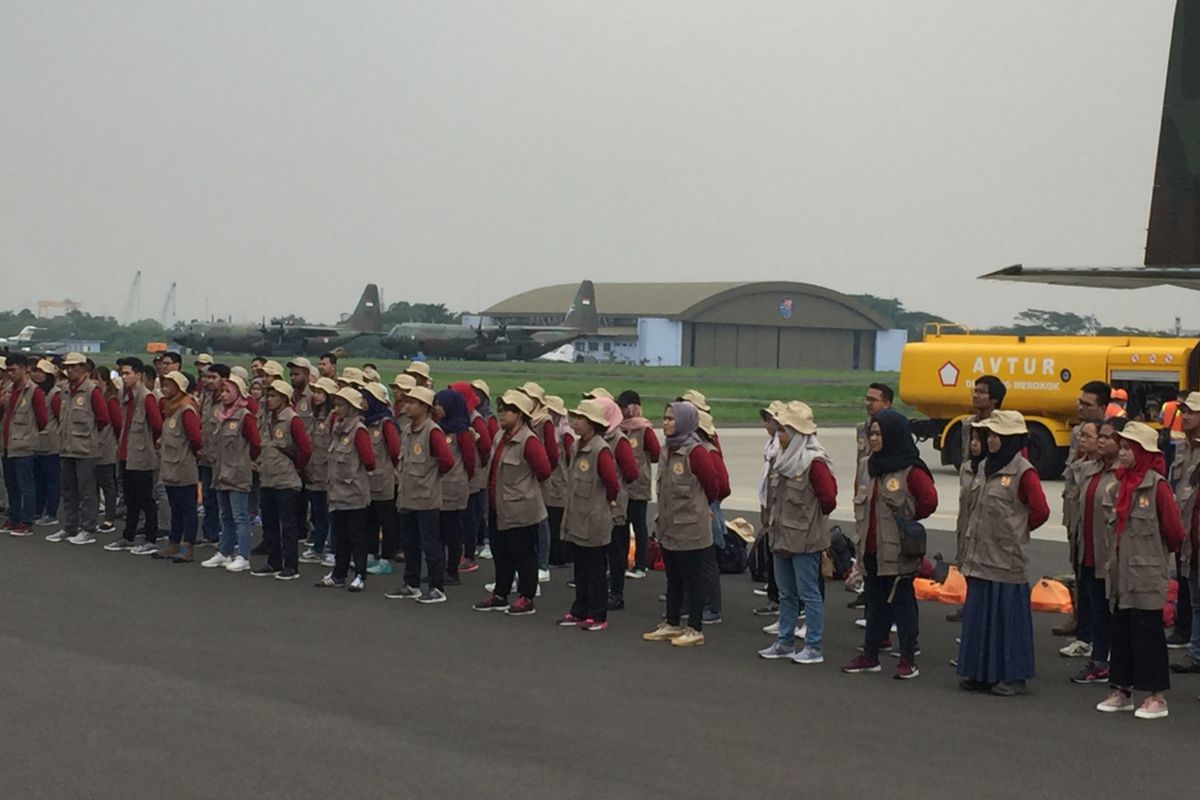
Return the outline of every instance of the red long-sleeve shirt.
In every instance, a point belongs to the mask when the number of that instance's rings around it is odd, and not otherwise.
[[[647,427],[643,429],[643,449],[647,454],[651,463],[657,464],[661,453],[661,446],[657,436],[652,428]]]
[[[936,510],[938,503],[936,488],[930,475],[920,468],[914,468],[909,471],[907,482],[907,489],[914,499],[915,505],[913,519],[918,520],[927,518]],[[867,538],[864,549],[866,553],[876,553],[876,531],[877,523],[875,510],[878,497],[878,484],[874,483],[872,491]]]
[[[615,450],[615,459],[624,483],[631,483],[637,480],[639,473],[639,468],[631,445],[625,437],[621,437],[618,441]]]
[[[438,471],[440,475],[444,475],[452,469],[455,463],[453,453],[439,429],[439,431],[430,436],[430,450],[438,462]]]
[[[720,489],[720,474],[718,468],[713,462],[713,456],[709,451],[700,446],[694,446],[689,454],[689,468],[700,484],[706,496],[707,502],[711,504],[719,499]]]
[[[558,448],[556,443],[555,430],[555,424],[547,419],[542,426],[541,437],[549,464],[552,470],[557,468],[559,460]]]
[[[242,436],[250,444],[250,457],[252,461],[256,461],[259,457],[261,453],[261,440],[256,420],[254,415],[248,413],[243,419],[242,432]]]
[[[158,400],[153,395],[148,393],[144,400],[145,415],[147,426],[151,429],[153,441],[158,442],[161,436],[163,420]],[[123,418],[118,446],[118,458],[122,461],[127,460],[127,452],[128,438],[133,417],[134,399],[131,392],[126,391]]]
[[[45,395],[42,389],[35,385],[31,399],[31,403],[37,430],[42,431],[48,423],[48,415],[45,400]],[[7,450],[11,420],[19,401],[18,396],[24,388],[23,384],[21,387],[14,386],[10,397],[6,406],[3,418],[3,438],[5,449]]]
[[[826,463],[820,460],[815,460],[809,469],[809,482],[820,505],[822,513],[828,515],[836,509],[837,503],[837,487],[836,480]]]
[[[573,452],[574,438],[571,433],[564,433],[562,441],[562,451],[560,454],[560,460],[565,459],[569,464]]]
[[[526,440],[523,455],[539,482],[543,482],[549,478],[553,470],[550,464],[544,447],[539,439],[534,435]],[[496,458],[491,460],[488,486],[490,507],[496,508],[496,488],[498,469],[502,459]],[[511,436],[505,433],[498,447],[498,452],[503,450]]]
[[[470,431],[466,430],[456,433],[455,437],[465,470],[469,481],[474,476],[476,465],[476,453],[475,440]]]
[[[203,447],[203,438],[199,414],[197,410],[192,406],[185,407],[181,416],[183,431],[192,452],[197,454]]]
[[[488,420],[477,415],[471,422],[472,429],[476,432],[475,447],[478,457],[477,463],[485,467],[489,462],[493,438],[493,433],[488,424]]]
[[[115,430],[123,424],[122,418],[120,400],[116,397],[109,397],[107,401],[110,423]]]
[[[301,418],[297,416],[293,418],[289,425],[291,435],[296,451],[292,459],[297,470],[302,472],[306,467],[312,457],[313,449],[311,441]]]
[[[606,449],[600,451],[597,461],[597,473],[606,491],[607,498],[610,503],[616,500],[620,492],[620,482],[615,461],[610,450]]]
[[[359,457],[367,472],[373,472],[377,467],[374,451],[369,432],[364,428],[360,428],[356,430],[355,439],[355,446]]]
[[[491,437],[492,442],[498,434],[499,430],[498,420],[494,415],[487,418],[487,424]]]
[[[1030,531],[1035,530],[1047,521],[1050,515],[1050,510],[1035,469],[1028,469],[1022,474],[1018,489],[1018,500],[1027,506],[1028,510],[1027,522]]]
[[[396,466],[399,462],[402,447],[400,435],[397,425],[391,419],[385,419],[381,425],[382,433],[386,451],[393,466]]]
[[[718,500],[723,500],[731,494],[730,478],[722,455],[719,450],[708,451],[713,466],[717,471],[719,483]]]

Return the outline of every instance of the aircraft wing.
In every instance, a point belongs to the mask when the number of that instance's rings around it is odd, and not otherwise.
[[[1027,282],[1071,286],[1124,289],[1133,289],[1167,285],[1200,291],[1200,266],[1140,267],[1106,267],[1084,268],[1045,267],[1029,268],[1017,264],[980,276],[983,279],[1016,282]]]

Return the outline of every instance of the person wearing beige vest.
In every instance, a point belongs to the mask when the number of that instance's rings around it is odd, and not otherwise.
[[[1026,681],[1034,676],[1034,649],[1027,564],[1030,532],[1045,523],[1050,513],[1036,470],[1022,454],[1028,440],[1028,429],[1020,411],[997,410],[973,426],[987,432],[987,456],[980,466],[982,473],[972,485],[972,513],[964,539],[964,552],[961,570],[968,583],[957,666],[961,689],[1008,697],[1026,692]]]
[[[1197,570],[1200,553],[1200,392],[1191,392],[1179,402],[1177,411],[1179,431],[1174,436],[1176,443],[1176,457],[1171,472],[1185,536],[1179,552],[1180,576],[1186,576],[1192,608],[1189,643],[1182,659],[1171,665],[1171,671],[1179,673],[1200,673],[1200,575]]]
[[[370,435],[378,468],[371,475],[371,501],[368,518],[369,538],[371,545],[371,562],[367,573],[374,575],[391,575],[392,561],[397,559],[403,545],[397,508],[400,473],[402,466],[402,421],[395,417],[388,403],[384,387],[377,383],[364,383],[360,389],[366,408],[362,415],[362,420]]]
[[[257,577],[272,577],[283,582],[299,578],[298,564],[299,550],[302,475],[311,457],[312,445],[303,421],[292,407],[293,389],[289,383],[276,379],[268,387],[266,398],[266,415],[262,432],[264,438],[259,459],[263,536],[267,558],[265,563],[251,570],[251,575]]]
[[[626,487],[628,495],[627,520],[635,541],[635,563],[626,573],[626,577],[637,580],[644,578],[650,565],[648,560],[649,536],[647,517],[648,504],[651,499],[653,483],[653,465],[657,464],[660,456],[660,443],[651,422],[643,416],[640,394],[632,390],[625,390],[618,396],[617,403],[622,413],[620,428],[629,443],[638,467],[638,477]]]
[[[61,401],[61,390],[57,383],[58,369],[51,361],[43,359],[37,362],[31,373],[31,379],[43,390],[48,414],[47,425],[39,431],[35,448],[34,477],[35,483],[34,516],[37,524],[53,525],[57,523],[60,498],[60,472],[58,412]]]
[[[368,529],[368,508],[371,501],[370,472],[388,465],[377,465],[370,435],[361,419],[361,412],[368,407],[362,393],[351,387],[341,387],[332,396],[334,410],[330,416],[331,432],[326,485],[331,517],[331,530],[336,537],[335,562],[332,571],[315,584],[319,588],[346,588],[354,593],[364,590],[367,573],[369,544]],[[346,580],[352,559],[356,574],[347,588]]]
[[[453,460],[453,467],[442,476],[442,506],[439,515],[439,532],[445,555],[445,586],[460,585],[459,570],[463,555],[463,529],[469,497],[469,484],[476,471],[476,449],[465,401],[461,395],[451,387],[436,392],[434,410],[436,419]]]
[[[928,468],[921,459],[908,420],[893,408],[874,414],[868,430],[868,442],[871,452],[866,464],[865,482],[855,492],[855,517],[863,574],[866,619],[862,653],[841,668],[843,672],[854,674],[880,672],[879,651],[894,623],[897,629],[900,658],[894,678],[903,680],[914,679],[920,674],[916,664],[918,611],[912,582],[921,561],[919,556],[902,552],[901,521],[917,521],[928,517],[938,506],[937,492]]]
[[[57,416],[59,436],[62,529],[45,537],[50,542],[68,541],[73,544],[86,545],[94,542],[98,515],[98,501],[95,482],[95,463],[99,456],[100,433],[109,423],[109,414],[101,390],[90,378],[91,366],[86,357],[79,353],[69,353],[62,359],[67,375],[66,389],[59,395]]]
[[[645,641],[667,641],[676,646],[696,646],[704,644],[703,613],[705,598],[704,561],[713,542],[710,503],[718,498],[720,487],[719,475],[698,435],[699,411],[691,402],[677,401],[666,406],[663,421],[666,449],[660,460],[658,476],[656,534],[662,548],[667,580],[666,605],[666,620],[653,631],[643,634]],[[687,595],[689,624],[687,628],[681,626],[685,590]]]
[[[1079,423],[1073,433],[1075,444],[1074,458],[1065,465],[1063,474],[1064,478],[1062,520],[1067,533],[1070,560],[1075,580],[1072,605],[1077,617],[1073,633],[1074,639],[1058,651],[1067,658],[1091,658],[1098,610],[1094,608],[1084,587],[1083,566],[1083,504],[1080,496],[1087,488],[1091,478],[1101,471],[1103,465],[1098,455],[1099,434],[1101,422],[1089,419]],[[1099,660],[1106,664],[1106,655]],[[1107,679],[1106,667],[1103,679]],[[1091,682],[1099,682],[1097,677]]]
[[[317,370],[307,358],[297,357],[287,363],[288,378],[293,390],[292,407],[300,419],[311,442],[314,431],[314,405],[310,383],[318,377]],[[298,511],[301,534],[304,538],[305,545],[310,548],[312,540],[312,526],[316,524],[311,519],[312,510],[307,481],[307,472],[301,474],[302,486],[299,497]]]
[[[559,454],[559,460],[550,477],[542,486],[543,500],[546,506],[550,540],[548,562],[549,567],[564,566],[573,560],[573,547],[562,539],[562,525],[564,512],[567,504],[571,454],[574,438],[565,403],[561,397],[554,395],[545,395],[545,405],[555,429],[555,444]]]
[[[113,552],[130,551],[136,555],[151,555],[157,551],[158,517],[154,496],[154,472],[157,467],[157,448],[162,426],[162,421],[158,403],[145,384],[145,365],[137,357],[126,357],[117,361],[124,388],[121,429],[118,441],[117,455],[122,465],[122,483],[126,508],[125,526],[121,537],[106,545],[104,549]],[[140,517],[145,520],[141,532],[145,536],[143,544],[135,544]]]
[[[557,622],[561,626],[577,626],[590,632],[606,630],[609,599],[606,583],[607,551],[613,531],[609,518],[620,496],[621,486],[610,442],[604,437],[608,427],[604,410],[596,400],[583,400],[570,414],[571,425],[576,437],[576,443],[569,467],[562,535],[573,547],[575,598],[570,610]]]
[[[8,518],[0,532],[7,532],[18,537],[31,535],[35,516],[35,452],[40,431],[48,425],[48,415],[44,391],[30,379],[28,358],[23,354],[14,352],[5,362],[9,380],[0,399],[0,405],[3,429],[3,475],[8,497]]]
[[[604,413],[607,426],[604,436],[612,451],[620,478],[620,491],[611,509],[612,535],[608,551],[609,610],[621,610],[625,608],[624,591],[626,572],[630,566],[628,561],[630,538],[627,515],[628,497],[627,486],[639,478],[639,469],[631,444],[620,428],[623,417],[620,409],[611,397],[599,397],[592,400]]]
[[[526,394],[513,389],[501,395],[498,409],[501,435],[496,439],[490,459],[488,490],[490,502],[489,525],[495,570],[495,579],[490,596],[472,607],[478,611],[504,611],[511,615],[535,614],[534,599],[537,589],[538,573],[536,548],[539,524],[548,517],[539,485],[550,477],[552,470],[545,448],[530,427],[537,403]],[[510,607],[508,599],[515,579],[519,596]]]
[[[534,408],[530,423],[530,427],[544,447],[552,470],[557,470],[560,461],[556,426],[546,405],[546,392],[537,382],[527,382],[517,389],[534,401]],[[547,517],[539,524],[536,544],[539,582],[548,582],[550,578],[549,565],[552,537],[549,519],[549,511]],[[549,481],[541,485],[544,506],[546,502],[545,494]]]
[[[196,490],[199,481],[198,454],[203,452],[204,444],[197,401],[188,392],[188,377],[177,370],[171,370],[161,382],[163,427],[159,443],[160,461],[159,475],[166,492],[171,511],[171,526],[167,542],[153,557],[161,559],[170,559],[176,563],[190,563],[194,558],[198,524],[198,514]]]
[[[822,555],[831,543],[827,517],[837,506],[837,488],[829,456],[817,438],[817,427],[810,407],[799,402],[789,404],[777,413],[781,451],[775,462],[771,477],[772,505],[768,513],[774,569],[780,592],[780,609],[777,639],[771,646],[759,651],[759,656],[766,659],[789,659],[797,664],[810,665],[823,663],[824,600],[821,589]],[[796,624],[802,602],[806,616],[805,646],[799,652],[795,648]]]
[[[1167,598],[1172,553],[1178,551],[1186,537],[1177,503],[1163,475],[1165,468],[1156,430],[1140,422],[1130,422],[1118,431],[1120,442],[1117,494],[1114,506],[1113,545],[1108,556],[1105,572],[1108,604],[1112,610],[1110,665],[1111,694],[1096,707],[1101,712],[1134,711],[1133,691],[1149,693],[1134,713],[1137,718],[1151,720],[1169,716],[1165,693],[1171,684],[1162,614]]]
[[[217,547],[221,529],[220,512],[216,491],[213,484],[213,457],[216,451],[217,432],[219,427],[219,411],[223,381],[231,376],[228,365],[211,363],[211,355],[209,362],[200,372],[199,412],[204,447],[198,457],[198,466],[201,488],[203,516],[198,535],[198,548]]]
[[[101,454],[96,463],[96,482],[99,496],[103,503],[103,518],[97,528],[99,533],[111,533],[116,531],[115,521],[118,503],[117,464],[118,447],[117,432],[123,429],[123,421],[120,404],[120,398],[124,387],[120,377],[113,379],[107,367],[97,367],[91,378],[102,388],[109,413],[110,423],[101,433]]]
[[[249,509],[249,495],[252,484],[252,464],[259,458],[261,445],[260,432],[249,404],[249,393],[245,381],[237,375],[231,375],[222,384],[220,404],[216,410],[217,425],[213,447],[213,485],[217,495],[222,525],[218,552],[200,565],[207,568],[223,567],[230,572],[250,571],[251,529]]]
[[[332,441],[331,421],[332,397],[339,390],[335,382],[329,378],[321,377],[311,385],[311,405],[313,416],[311,439],[313,452],[305,473],[305,483],[312,526],[311,539],[307,548],[299,557],[300,563],[323,564],[331,568],[336,563],[332,552],[336,542],[331,535],[328,498],[328,475],[329,451]],[[324,553],[326,542],[330,545],[328,554]]]

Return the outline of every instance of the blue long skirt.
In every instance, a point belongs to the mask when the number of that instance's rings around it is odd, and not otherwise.
[[[967,577],[967,597],[963,612],[962,631],[957,670],[959,676],[987,684],[1027,680],[1034,676],[1034,649],[1029,585],[997,582],[971,577]]]

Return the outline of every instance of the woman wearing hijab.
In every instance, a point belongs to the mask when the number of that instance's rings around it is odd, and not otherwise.
[[[647,522],[647,508],[651,497],[653,465],[658,463],[660,455],[660,444],[651,422],[643,416],[640,394],[631,390],[626,390],[616,399],[623,416],[619,427],[632,448],[638,468],[638,478],[626,487],[628,495],[627,520],[633,532],[635,543],[635,562],[632,568],[626,572],[626,577],[632,579],[643,579],[649,567],[648,556],[649,533]]]
[[[213,459],[213,487],[216,492],[222,525],[217,553],[202,563],[202,567],[211,568],[222,567],[231,572],[248,571],[251,567],[249,559],[251,551],[251,527],[248,503],[252,482],[252,464],[260,455],[259,428],[249,407],[247,386],[240,377],[232,375],[222,382],[220,404],[216,409],[217,429],[215,435],[215,452],[209,454]]]
[[[718,498],[719,478],[708,451],[702,447],[697,431],[699,419],[696,407],[685,401],[676,401],[665,407],[663,428],[667,449],[658,474],[656,532],[662,547],[667,577],[667,619],[654,630],[642,635],[645,641],[668,641],[675,646],[696,646],[705,644],[702,630],[704,598],[703,560],[712,542],[709,504]],[[688,596],[689,628],[680,627],[685,588]]]
[[[1121,429],[1113,546],[1108,565],[1106,585],[1111,612],[1110,696],[1096,707],[1101,712],[1134,711],[1132,693],[1136,690],[1150,693],[1134,713],[1139,719],[1160,719],[1169,716],[1165,693],[1170,686],[1168,656],[1161,612],[1166,601],[1172,552],[1179,550],[1185,535],[1177,504],[1165,478],[1165,463],[1157,442],[1157,432],[1141,422],[1130,422]]]
[[[824,602],[821,587],[821,556],[830,544],[827,517],[837,506],[837,489],[830,458],[816,437],[817,429],[810,407],[802,403],[792,403],[777,414],[781,452],[776,458],[771,477],[772,506],[768,511],[775,573],[781,595],[777,641],[758,654],[765,659],[789,658],[796,663],[806,665],[822,663],[823,610]],[[801,601],[805,607],[807,628],[804,649],[795,652],[795,630]]]
[[[1034,654],[1029,582],[1026,570],[1030,532],[1046,522],[1050,513],[1036,470],[1022,454],[1029,434],[1023,417],[1018,411],[996,410],[987,418],[971,424],[987,432],[987,455],[982,464],[983,475],[972,484],[973,508],[964,537],[962,572],[968,582],[957,668],[961,688],[970,691],[988,691],[997,696],[1013,696],[1025,692],[1026,681],[1034,676]]]
[[[868,444],[870,455],[867,461],[868,482],[856,503],[867,507],[856,510],[858,533],[863,546],[864,590],[866,601],[866,625],[863,652],[841,669],[848,673],[880,672],[878,652],[894,622],[898,630],[901,656],[894,678],[906,680],[920,675],[915,662],[917,634],[917,607],[912,582],[922,558],[902,555],[899,517],[905,520],[921,520],[932,514],[937,508],[937,495],[930,471],[921,459],[907,419],[890,408],[873,415],[868,427]]]
[[[624,417],[614,399],[597,396],[594,400],[604,415],[607,427],[603,437],[613,451],[621,481],[620,490],[616,499],[610,506],[612,527],[612,534],[608,552],[609,610],[624,610],[624,593],[625,573],[628,568],[629,542],[630,538],[627,523],[627,509],[628,497],[626,486],[638,479],[639,469],[630,443],[619,427]]]
[[[360,393],[367,406],[361,418],[370,436],[378,467],[371,475],[371,501],[368,518],[370,552],[376,557],[368,569],[368,574],[387,575],[392,573],[391,561],[396,558],[401,546],[400,524],[397,509],[396,467],[399,463],[401,448],[401,437],[397,421],[388,402],[385,388],[379,383],[368,383]]]
[[[463,530],[469,495],[469,483],[475,472],[475,442],[470,426],[466,403],[461,395],[452,388],[439,390],[435,395],[434,415],[454,462],[450,470],[442,476],[442,505],[439,517],[439,532],[446,555],[444,585],[460,585],[459,568],[463,553]]]

